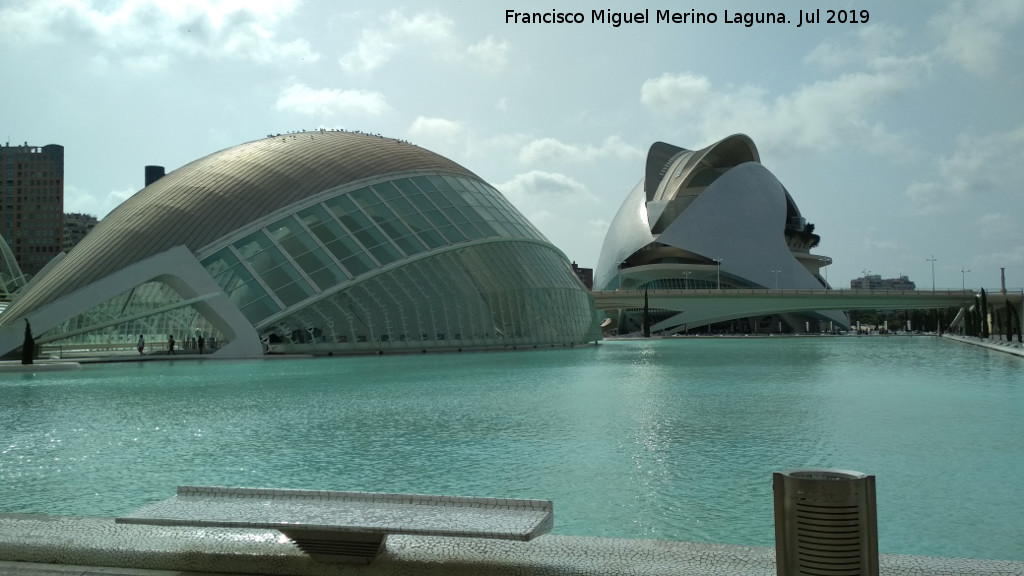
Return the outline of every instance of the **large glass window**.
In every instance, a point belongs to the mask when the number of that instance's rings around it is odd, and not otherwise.
[[[354,232],[366,228],[370,223],[367,217],[361,212],[348,195],[342,195],[326,200],[325,204],[337,219],[348,229]]]
[[[292,216],[272,224],[268,229],[271,236],[291,257],[312,281],[323,291],[347,280],[348,276],[335,263]]]
[[[408,255],[412,255],[423,251],[427,248],[420,242],[397,216],[388,205],[380,201],[375,195],[371,195],[367,189],[362,189],[356,199],[361,208],[378,227]],[[385,244],[378,239],[374,239],[376,248]],[[363,231],[375,237],[375,230]],[[390,189],[397,193],[397,190],[392,187]]]
[[[223,250],[203,261],[235,302],[254,317],[278,312],[282,306],[289,306],[385,265],[400,261],[406,257],[473,240],[497,237],[543,238],[495,189],[475,179],[463,176],[429,175],[386,181],[345,192],[276,222],[234,243],[233,250]],[[242,261],[231,261],[237,253]]]
[[[497,347],[528,344],[561,344],[583,342],[595,337],[595,315],[592,302],[564,261],[551,248],[529,243],[490,243],[442,253],[353,285],[316,303],[302,312],[281,318],[274,328],[282,338],[284,349],[300,351],[309,343],[331,343],[339,350],[415,349],[464,347]]]
[[[400,198],[389,201],[403,220],[411,229],[430,249],[434,249],[442,247],[447,244],[446,240],[438,233],[431,223],[424,218],[409,201],[403,198]]]
[[[366,253],[363,247],[356,242],[321,206],[317,205],[309,208],[299,213],[300,218],[312,232],[327,248],[349,273],[353,276],[358,276],[376,268],[377,264]]]
[[[386,201],[401,197],[402,195],[401,191],[396,188],[390,181],[372,185],[373,190],[384,200]]]
[[[351,192],[347,195],[354,200],[365,210],[373,207],[381,203],[381,199],[376,195],[372,189],[368,188],[362,188]]]
[[[403,258],[401,254],[382,232],[378,230],[368,216],[356,206],[352,198],[347,195],[343,195],[328,200],[326,204],[336,216],[368,250],[382,266]],[[367,193],[372,194],[368,189]]]
[[[203,265],[232,301],[243,313],[250,322],[256,323],[274,313],[280,311],[280,307],[273,300],[245,267],[228,248],[225,248],[203,260]]]
[[[286,306],[291,306],[314,294],[311,287],[264,232],[260,230],[235,243],[235,247],[253,270]]]
[[[446,244],[453,244],[466,241],[466,237],[460,232],[454,226],[444,215],[431,201],[428,197],[418,191],[407,198],[423,218],[427,220],[432,228],[441,233],[447,240]]]

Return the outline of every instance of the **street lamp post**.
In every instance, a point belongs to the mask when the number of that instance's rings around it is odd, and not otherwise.
[[[938,260],[932,254],[930,258],[925,260],[931,262],[932,287],[932,291],[935,292],[935,285],[934,266],[934,262]]]
[[[721,288],[720,277],[722,258],[717,258],[712,260],[717,263],[717,280],[716,278],[717,289],[720,290]]]
[[[775,276],[775,289],[777,290],[779,289],[778,280],[778,276],[781,272],[781,270],[773,270],[769,271],[772,272]]]
[[[682,273],[685,277],[684,282],[684,289],[689,289],[689,278],[692,273],[692,271],[688,270],[687,271],[683,271]]]
[[[966,291],[965,282],[965,277],[966,273],[971,271],[968,269],[962,268],[961,273],[962,271],[962,290]]]

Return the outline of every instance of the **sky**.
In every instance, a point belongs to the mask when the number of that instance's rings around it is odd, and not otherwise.
[[[647,149],[658,140],[696,151],[737,132],[753,138],[764,164],[783,183],[822,241],[814,252],[834,259],[825,276],[838,289],[865,274],[906,275],[922,289],[936,288],[999,287],[1003,267],[1008,288],[1024,287],[1024,3],[1019,0],[802,2],[788,0],[556,2],[273,0],[0,0],[0,143],[65,146],[65,211],[104,216],[143,186],[144,165],[163,165],[169,171],[219,150],[274,134],[321,128],[359,130],[410,141],[460,163],[502,191],[568,258],[583,267],[595,267],[606,230],[629,190],[642,178]],[[579,14],[580,23],[526,22],[514,13]],[[648,21],[623,23],[593,21],[594,12],[645,14]],[[702,22],[656,22],[659,10],[704,17]],[[744,24],[748,11],[786,22]],[[817,23],[800,23],[800,13],[822,5]],[[845,9],[828,23],[827,5]]]

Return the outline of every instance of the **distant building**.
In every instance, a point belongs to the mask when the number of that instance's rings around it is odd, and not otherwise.
[[[572,270],[588,290],[593,290],[593,269],[589,268],[580,268],[575,262],[571,262]]]
[[[64,232],[63,215],[64,150],[61,145],[31,146],[26,143],[20,147],[7,144],[0,148],[0,233],[8,245],[24,274],[34,275],[62,250]]]
[[[144,170],[145,172],[145,186],[148,186],[165,176],[165,169],[163,166],[155,165],[147,165]]]
[[[81,241],[88,232],[98,223],[98,219],[94,216],[80,213],[65,213],[64,218],[63,252],[68,252]]]
[[[865,275],[863,277],[851,280],[850,285],[851,289],[866,290],[888,290],[911,291],[916,290],[916,284],[905,275],[902,275],[897,278],[886,279],[882,279],[880,275]]]

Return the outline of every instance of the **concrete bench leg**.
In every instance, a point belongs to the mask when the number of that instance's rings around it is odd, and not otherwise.
[[[386,534],[373,534],[333,531],[290,529],[280,531],[289,538],[304,552],[311,556],[315,561],[323,563],[370,563],[383,547]]]

